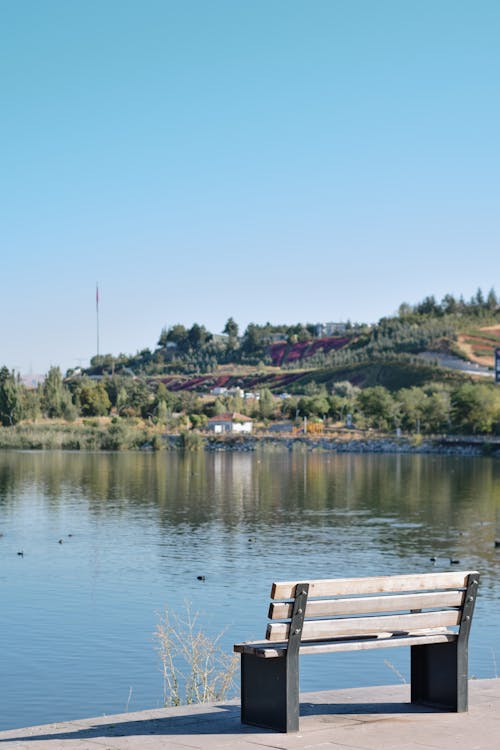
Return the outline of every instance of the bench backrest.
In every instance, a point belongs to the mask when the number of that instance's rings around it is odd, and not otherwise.
[[[291,635],[300,635],[300,642],[315,642],[338,638],[385,638],[397,635],[421,635],[442,631],[459,633],[462,626],[468,631],[476,596],[479,574],[475,571],[452,572],[374,577],[282,582],[273,583],[266,638],[270,642],[288,642]]]

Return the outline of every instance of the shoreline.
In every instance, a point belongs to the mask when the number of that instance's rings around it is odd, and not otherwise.
[[[301,434],[262,432],[250,434],[212,434],[195,430],[171,433],[163,431],[159,426],[144,422],[101,420],[86,420],[81,423],[53,422],[24,423],[11,427],[0,428],[0,450],[46,451],[51,450],[78,451],[151,451],[160,452],[164,450],[220,452],[293,451],[364,454],[420,454],[500,457],[500,436],[424,435],[398,435],[340,429],[331,433],[305,435]]]
[[[365,454],[426,454],[500,457],[500,437],[435,436],[424,438],[420,436],[357,436],[353,438],[320,436],[253,435],[251,436],[203,436],[200,448],[209,452],[253,452],[259,450],[305,450],[309,452],[319,452]],[[168,449],[183,450],[182,437],[175,435],[164,435]]]

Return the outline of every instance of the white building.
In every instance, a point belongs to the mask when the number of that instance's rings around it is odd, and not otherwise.
[[[217,434],[228,433],[252,433],[252,420],[247,416],[234,412],[228,412],[215,416],[209,420],[207,426],[209,430]]]
[[[316,323],[316,336],[321,337],[329,337],[345,333],[347,328],[346,323],[336,322],[329,322],[325,323]]]
[[[225,395],[228,393],[228,389],[225,387],[220,386],[216,386],[210,390],[210,394],[212,395],[219,396]]]

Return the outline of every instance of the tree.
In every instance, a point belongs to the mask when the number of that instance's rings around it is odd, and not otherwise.
[[[301,397],[296,405],[301,416],[310,417],[316,416],[321,418],[330,412],[331,404],[328,398],[325,394],[319,392],[313,395]]]
[[[11,426],[17,423],[22,417],[22,404],[20,387],[15,378],[14,374],[10,372],[5,366],[0,369],[0,421],[3,426]]]
[[[173,394],[171,393],[163,382],[159,382],[156,391],[154,398],[154,403],[157,407],[157,405],[162,402],[166,404],[169,409],[172,405],[173,399]]]
[[[242,345],[242,349],[244,354],[250,357],[255,358],[262,356],[265,348],[263,339],[265,334],[263,328],[251,322],[247,327],[243,336]]]
[[[196,413],[192,414],[188,414],[189,418],[192,428],[197,430],[204,429],[208,422],[208,417],[204,414],[199,414]]]
[[[441,311],[437,304],[434,295],[426,296],[423,301],[416,306],[416,312],[421,315],[439,315]]]
[[[114,405],[118,414],[121,415],[128,406],[128,397],[126,389],[123,385],[118,389]]]
[[[455,314],[458,310],[458,304],[455,298],[452,294],[446,294],[443,298],[441,302],[441,308],[445,314]]]
[[[168,332],[167,330],[164,326],[161,331],[160,336],[158,340],[158,346],[161,348],[167,347],[166,346],[168,339]]]
[[[266,419],[272,416],[275,406],[274,398],[270,390],[265,388],[260,391],[259,402],[259,414],[261,418]]]
[[[486,303],[487,308],[491,311],[497,310],[496,309],[498,305],[498,300],[494,289],[492,288],[491,288],[487,296]]]
[[[350,381],[346,380],[347,381],[339,381],[333,384],[332,389],[332,394],[340,397],[348,399],[352,401],[360,391],[359,387],[352,384]]]
[[[154,410],[154,397],[152,392],[146,381],[143,379],[136,378],[128,382],[127,391],[128,405],[134,410],[137,415],[147,418],[153,414]]]
[[[218,416],[223,414],[227,412],[227,408],[225,403],[224,402],[220,397],[217,397],[214,402],[213,405],[212,409],[213,413],[212,415],[214,416]]]
[[[156,408],[156,417],[157,421],[160,425],[164,425],[167,423],[169,412],[166,402],[164,400],[160,400]]]
[[[245,407],[244,403],[243,398],[238,391],[227,398],[228,411],[241,413]]]
[[[298,325],[288,328],[287,335],[287,340],[291,341],[292,336],[296,342],[303,342],[310,341],[313,337],[310,329],[302,324],[296,324]]]
[[[35,420],[41,415],[41,395],[39,389],[29,388],[23,387],[20,392],[21,400],[21,412],[24,419]]]
[[[353,414],[354,408],[354,402],[357,395],[360,391],[359,387],[354,385],[349,381],[339,381],[332,386],[332,394],[329,398],[329,412],[333,417],[343,421],[349,413]]]
[[[85,379],[79,383],[77,391],[77,397],[80,405],[81,411],[84,416],[103,416],[109,413],[111,407],[111,403],[104,385],[101,381],[97,382]]]
[[[231,341],[236,341],[238,337],[239,329],[238,325],[231,316],[226,322],[225,326],[222,332],[227,335]]]
[[[422,427],[423,431],[434,433],[438,433],[448,431],[451,425],[451,401],[449,388],[439,383],[429,386],[426,390],[427,399],[425,403]]]
[[[405,302],[404,302],[399,305],[398,312],[398,316],[401,318],[405,318],[411,316],[413,313],[413,309],[411,305]]]
[[[67,387],[64,384],[61,372],[59,367],[51,367],[42,386],[41,401],[42,410],[46,417],[51,418],[61,418],[71,420],[75,418],[76,414],[76,410],[72,401],[71,394]]]
[[[168,390],[164,383],[160,382],[157,387],[151,407],[151,412],[160,424],[166,424],[167,420],[171,413],[174,396]]]
[[[168,343],[172,343],[176,345],[179,351],[182,353],[186,351],[188,347],[188,333],[186,328],[181,324],[176,324],[169,328],[165,335],[163,335],[163,330],[160,340],[164,341],[163,347]]]
[[[381,386],[374,386],[362,390],[358,395],[356,401],[358,407],[369,424],[381,430],[386,430],[394,425],[398,415],[397,404],[387,389]]]
[[[454,426],[462,432],[469,433],[491,433],[493,423],[497,421],[500,413],[500,401],[495,391],[491,386],[469,383],[464,383],[452,391],[452,418]]]
[[[485,302],[483,293],[480,287],[477,290],[476,294],[471,300],[471,304],[476,306],[480,308],[484,307]]]
[[[192,350],[198,350],[202,348],[212,337],[205,327],[195,323],[194,323],[187,333],[189,346]]]
[[[102,371],[105,367],[112,371],[116,363],[116,359],[113,355],[108,353],[104,355],[95,355],[91,358],[90,363],[91,367]]]
[[[187,414],[202,413],[203,409],[203,403],[200,397],[195,392],[189,391],[180,391],[176,393],[176,402],[174,406],[174,410],[180,412],[184,412]]]
[[[404,429],[411,430],[421,431],[423,418],[428,397],[422,389],[417,387],[413,387],[400,390],[397,394],[397,400],[400,406],[402,425]]]

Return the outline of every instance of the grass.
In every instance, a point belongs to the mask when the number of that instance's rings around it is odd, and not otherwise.
[[[104,450],[122,450],[139,449],[147,445],[155,446],[153,439],[158,433],[157,429],[142,423],[119,419],[112,420],[92,419],[86,419],[71,423],[47,421],[37,422],[24,422],[12,427],[0,428],[0,449],[29,450],[85,450],[89,451]]]

